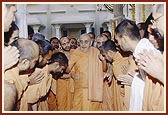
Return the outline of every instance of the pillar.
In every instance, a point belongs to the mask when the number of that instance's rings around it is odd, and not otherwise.
[[[123,4],[114,4],[114,18],[112,19],[116,26],[117,25],[125,18],[125,17],[123,13]]]
[[[146,21],[145,10],[145,4],[142,4],[142,21],[145,22]]]
[[[61,25],[57,24],[52,25],[54,26],[55,32],[55,36],[58,38],[62,37],[61,36],[60,30],[60,26]]]
[[[19,37],[23,38],[27,38],[28,37],[27,22],[26,6],[26,5],[27,4],[17,4],[16,7],[17,5],[16,19],[16,23],[19,28]]]
[[[34,28],[34,33],[38,33],[39,31],[39,29],[41,25],[39,24],[37,25],[32,25],[33,30]]]
[[[91,23],[86,23],[84,24],[86,29],[86,33],[92,32],[91,31]]]
[[[114,40],[114,36],[116,25],[115,21],[113,21],[111,22],[112,28],[112,33],[111,31],[112,37],[111,39]]]
[[[120,16],[123,15],[123,4],[114,4],[114,11],[113,9],[114,13],[114,17]]]
[[[132,4],[132,13],[131,11],[132,15],[132,21],[136,21],[135,18],[135,4]]]

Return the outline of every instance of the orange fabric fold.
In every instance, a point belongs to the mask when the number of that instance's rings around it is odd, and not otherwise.
[[[103,97],[102,99],[103,93],[103,76],[102,63],[99,59],[98,56],[100,54],[99,50],[95,49],[97,48],[91,47],[89,50],[89,59],[88,74],[88,86],[89,96],[89,100],[94,101],[102,101]]]
[[[70,55],[69,65],[74,65],[73,70],[74,68],[73,72],[77,75],[78,79],[74,80],[74,91],[73,108],[70,110],[81,111],[86,111],[93,110],[91,111],[99,110],[99,105],[100,105],[99,101],[102,101],[102,93],[103,85],[103,76],[101,76],[102,78],[102,80],[100,84],[102,84],[102,85],[98,86],[92,85],[93,84],[89,85],[89,82],[93,82],[93,83],[98,82],[100,81],[100,80],[94,79],[91,78],[92,81],[90,81],[90,77],[94,77],[91,75],[89,77],[89,71],[91,72],[95,72],[95,73],[100,69],[97,69],[97,71],[93,70],[89,70],[89,62],[91,64],[95,63],[95,62],[92,63],[93,59],[95,61],[95,58],[99,59],[98,58],[98,56],[99,52],[96,48],[98,54],[90,56],[90,54],[93,52],[88,51],[87,53],[83,52],[78,48],[72,53],[71,57]],[[96,90],[97,92],[94,91],[92,94],[92,92],[90,94],[88,93],[92,90]],[[89,95],[92,95],[93,94],[93,96],[91,96],[90,101],[89,99]],[[89,59],[89,55],[91,59],[92,58],[93,58],[90,62]],[[94,65],[92,69],[95,68]],[[96,96],[95,95],[100,95],[98,96],[94,97]],[[92,57],[92,56],[96,56],[96,57]],[[99,88],[101,86],[102,86],[102,88]],[[101,89],[99,91],[98,88]],[[93,64],[96,66],[98,65]],[[93,51],[95,49],[94,47]],[[102,72],[102,67],[101,70]],[[95,102],[92,101],[94,100]],[[93,75],[95,75],[94,73]],[[95,83],[97,84],[99,83]],[[90,91],[89,90],[90,87]],[[101,94],[99,94],[100,92]]]
[[[164,86],[158,82],[157,81],[157,80],[152,78],[148,76],[147,78],[146,76],[145,87],[144,94],[143,107],[143,111],[164,111]]]
[[[112,90],[114,101],[114,110],[117,111],[123,111],[124,109],[124,97],[125,93],[124,86],[117,81],[117,77],[120,75],[125,73],[122,73],[121,66],[123,64],[125,64],[127,67],[128,69],[128,60],[127,56],[126,58],[121,57],[123,56],[118,52],[117,51],[113,58],[113,64],[112,62],[113,68],[112,67],[114,75],[114,76],[112,80],[112,82],[113,92]]]
[[[48,110],[47,106],[46,105],[46,101],[45,103],[44,106],[45,104],[44,108],[42,104],[43,103],[45,102],[39,102],[38,102],[40,98],[44,97],[48,92],[51,86],[52,82],[52,75],[48,73],[48,66],[43,67],[45,68],[39,69],[41,68],[36,68],[35,71],[43,71],[45,72],[45,76],[39,84],[35,84],[30,86],[29,85],[26,91],[25,91],[21,100],[20,111],[27,111],[28,109],[28,103],[32,104],[37,102],[40,103],[39,106],[42,106],[42,107],[39,108],[43,110]]]
[[[23,93],[26,89],[28,85],[29,81],[28,75],[19,75],[19,69],[16,67],[15,67],[11,69],[6,71],[4,75],[4,79],[9,82],[12,83],[14,83],[16,87],[18,96],[16,97],[18,97],[17,100],[21,100],[20,99]]]

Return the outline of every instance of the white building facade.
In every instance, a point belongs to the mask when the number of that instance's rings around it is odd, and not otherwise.
[[[115,26],[119,23],[125,18],[130,19],[136,21],[136,23],[143,22],[145,18],[149,17],[148,16],[151,12],[151,8],[152,4],[113,4],[111,1],[111,4],[95,4],[91,3],[69,4],[59,4],[55,3],[49,4],[17,4],[17,10],[18,10],[16,14],[17,19],[16,21],[20,29],[20,35],[18,36],[25,37],[27,36],[27,25],[29,25],[33,28],[35,32],[39,32],[45,35],[47,39],[51,39],[50,38],[55,36],[59,38],[63,36],[67,36],[74,37],[78,39],[81,34],[84,33],[93,32],[97,35],[96,36],[100,34],[101,32],[105,30],[109,30],[112,34],[113,37]]]

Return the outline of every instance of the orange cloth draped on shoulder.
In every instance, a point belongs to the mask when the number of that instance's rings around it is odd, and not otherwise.
[[[19,101],[23,93],[26,89],[28,85],[29,81],[28,75],[19,75],[19,69],[16,67],[15,66],[14,68],[7,70],[4,75],[4,79],[9,82],[15,84],[17,91],[17,95],[18,93],[17,97],[17,101]]]
[[[124,98],[125,94],[124,85],[122,85],[118,82],[116,78],[120,75],[123,74],[124,74],[121,69],[121,65],[124,64],[125,64],[127,68],[129,64],[128,59],[128,57],[124,57],[118,52],[117,51],[113,58],[113,64],[112,62],[113,67],[112,67],[114,75],[113,80],[112,78],[112,83],[113,91],[112,89],[114,104],[114,110],[117,111],[123,111],[124,109]]]
[[[89,76],[88,74],[89,80],[89,85],[88,83],[89,91],[89,100],[93,101],[97,101],[101,102],[102,101],[103,91],[103,76],[102,63],[99,59],[98,56],[100,53],[101,52],[97,49],[93,47],[92,46],[89,50],[89,68],[88,66],[89,72]]]
[[[74,65],[74,69],[75,73],[78,77],[78,79],[74,81],[74,97],[73,106],[72,110],[79,111],[87,111],[91,110],[92,111],[101,109],[99,107],[100,103],[98,103],[102,101],[103,79],[103,75],[102,64],[100,60],[98,60],[98,56],[99,52],[96,48],[92,48],[92,46],[87,53],[82,52],[79,48],[75,50],[71,56],[70,57],[69,65]],[[99,74],[101,71],[101,75]]]
[[[164,88],[163,84],[159,83],[158,80],[157,80],[153,78],[148,76],[149,77],[146,77],[144,92],[143,107],[143,111],[164,111],[164,101],[165,103],[164,96]]]
[[[35,71],[43,71],[46,73],[44,74],[45,76],[40,83],[29,86],[28,87],[26,91],[24,93],[22,98],[21,99],[20,111],[27,111],[28,109],[28,104],[32,104],[36,103],[38,105],[37,108],[38,111],[47,111],[48,109],[47,101],[45,98],[43,101],[39,101],[40,99],[41,98],[42,98],[48,94],[46,93],[48,93],[52,83],[52,76],[49,72],[48,74],[48,66],[47,64],[44,68],[40,69],[41,68],[36,68]]]

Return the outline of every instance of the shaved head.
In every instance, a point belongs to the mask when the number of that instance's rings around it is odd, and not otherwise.
[[[20,60],[26,58],[32,59],[36,57],[38,54],[39,56],[39,48],[37,44],[31,40],[23,39],[25,38],[21,38],[19,39],[14,41],[12,44],[13,45],[17,47],[19,51],[20,55]]]
[[[82,34],[79,39],[80,46],[80,50],[84,52],[87,52],[90,47],[91,47],[92,43],[92,41],[89,35],[87,34]]]
[[[20,54],[19,63],[26,59],[27,60],[31,62],[28,68],[23,69],[25,70],[29,68],[30,69],[31,69],[35,66],[35,62],[38,60],[39,56],[39,48],[38,46],[34,41],[22,38],[20,38],[16,40],[12,43],[11,44],[12,46],[16,46],[18,49]]]

